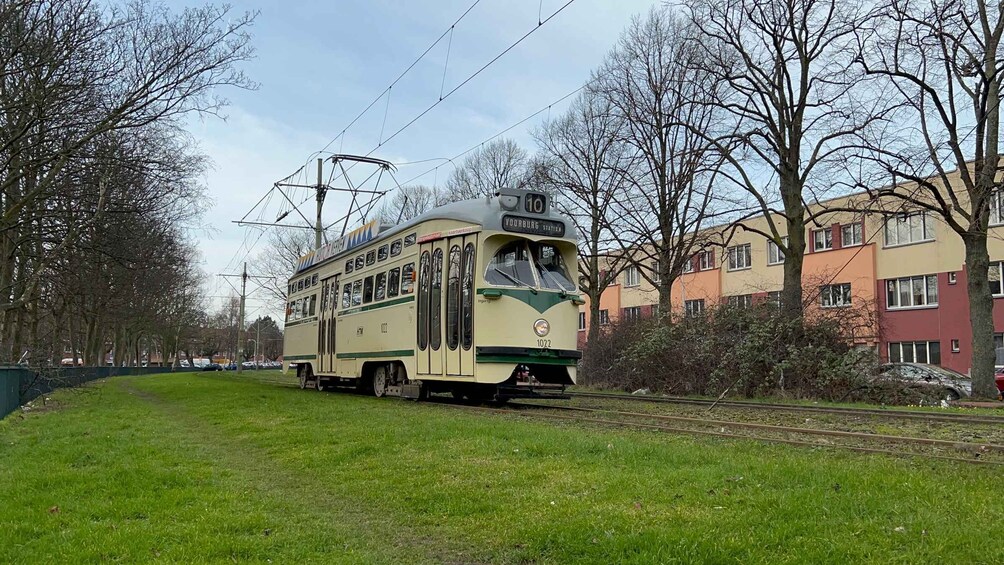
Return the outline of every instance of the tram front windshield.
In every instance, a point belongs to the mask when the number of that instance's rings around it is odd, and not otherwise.
[[[575,291],[575,286],[570,280],[566,266],[561,254],[554,245],[524,240],[517,240],[504,245],[493,257],[486,270],[485,277],[490,284],[501,286],[516,286],[554,290]]]

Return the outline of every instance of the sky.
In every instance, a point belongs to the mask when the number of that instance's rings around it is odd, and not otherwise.
[[[207,274],[207,292],[217,306],[240,280],[216,275],[239,273],[245,261],[253,274],[257,258],[268,251],[266,228],[240,226],[232,222],[242,219],[271,222],[285,209],[282,196],[271,191],[273,184],[308,164],[303,173],[290,178],[290,183],[315,183],[317,151],[372,155],[399,164],[395,179],[400,183],[443,184],[453,165],[444,159],[454,157],[583,86],[633,18],[658,3],[652,0],[574,0],[562,9],[569,0],[373,0],[303,1],[239,2],[232,10],[259,12],[251,31],[256,57],[241,67],[260,87],[252,92],[230,89],[221,92],[230,102],[223,120],[211,117],[193,119],[188,129],[214,165],[204,178],[210,200],[205,203],[205,225],[198,235],[201,267]],[[505,134],[530,151],[534,148],[530,130],[550,116],[556,117],[567,107],[571,97]],[[536,31],[391,140],[381,143],[535,27]],[[261,291],[249,291],[246,319],[268,314],[282,317]],[[344,128],[452,25],[453,29],[350,128]],[[322,213],[326,224],[345,214],[348,200],[330,192]],[[290,189],[288,193],[308,219],[315,216],[314,201],[305,189]],[[183,0],[167,0],[172,11],[200,3]],[[357,183],[372,170],[350,170],[349,178]],[[395,182],[385,177],[377,189],[392,188]],[[305,224],[294,212],[283,222]],[[560,11],[544,24],[537,23]]]

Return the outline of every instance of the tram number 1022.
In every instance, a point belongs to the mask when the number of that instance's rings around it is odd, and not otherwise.
[[[538,341],[538,347],[546,349],[549,349],[551,346],[551,340],[549,339],[542,339],[538,338],[537,343]]]
[[[536,214],[544,214],[547,210],[547,197],[545,194],[533,193],[528,193],[524,195],[524,208],[526,212]]]

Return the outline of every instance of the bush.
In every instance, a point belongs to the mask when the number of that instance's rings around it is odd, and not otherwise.
[[[680,320],[672,324],[662,324],[655,320],[646,320],[610,327],[585,348],[582,384],[632,391],[641,388],[667,394],[717,395],[727,391],[737,396],[754,397],[779,395],[836,400],[844,398],[852,391],[866,391],[878,362],[872,349],[852,347],[842,331],[840,320],[822,318],[815,320],[788,318],[766,304],[746,309],[722,306],[699,317]]]

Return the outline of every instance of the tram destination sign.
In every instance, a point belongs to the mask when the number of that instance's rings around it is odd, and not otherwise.
[[[504,231],[556,237],[563,237],[565,233],[565,227],[563,222],[543,219],[509,215],[502,216],[502,226]]]

